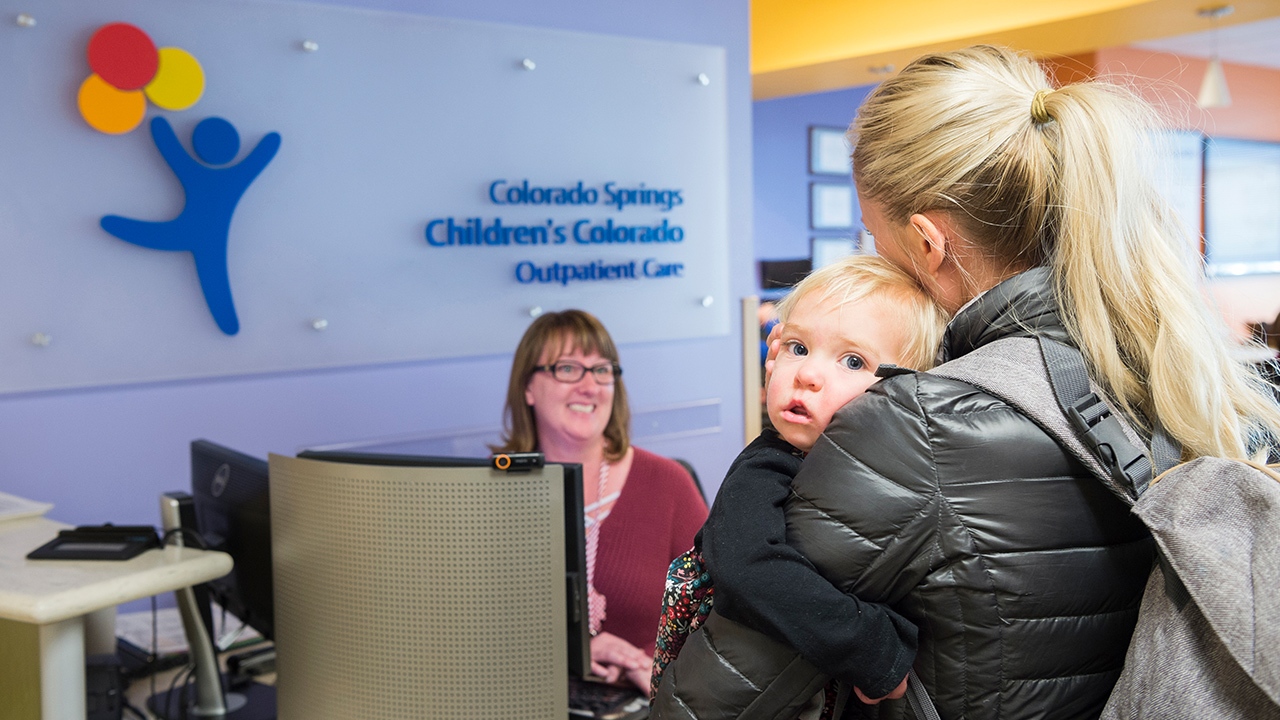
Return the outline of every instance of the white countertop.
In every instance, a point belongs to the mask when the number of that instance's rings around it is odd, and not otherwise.
[[[58,531],[71,526],[41,517],[0,521],[0,618],[38,624],[48,624],[119,604],[218,578],[230,572],[233,566],[232,558],[224,553],[172,546],[149,550],[132,559],[122,561],[26,560],[26,554],[56,537]]]

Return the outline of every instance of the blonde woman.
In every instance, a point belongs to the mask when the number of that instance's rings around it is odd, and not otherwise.
[[[1151,538],[1123,504],[1041,429],[1007,404],[965,383],[924,373],[905,372],[885,379],[839,411],[802,465],[787,504],[787,539],[827,581],[863,600],[884,603],[919,627],[919,647],[914,656],[878,619],[836,611],[799,617],[787,611],[798,599],[758,592],[748,577],[732,577],[708,562],[724,614],[792,647],[821,671],[854,686],[865,703],[900,693],[907,670],[914,666],[943,718],[1097,718],[1119,674],[1153,556]],[[1094,378],[1141,431],[1149,435],[1158,422],[1181,444],[1183,456],[1243,457],[1275,448],[1280,410],[1253,372],[1231,358],[1225,328],[1202,299],[1187,237],[1153,186],[1144,151],[1152,125],[1150,110],[1119,87],[1096,81],[1054,89],[1038,63],[1005,49],[977,47],[919,58],[868,96],[850,132],[862,216],[880,254],[915,276],[939,304],[954,315],[943,339],[940,360],[953,359],[1000,338],[1042,335],[1080,348]],[[711,708],[727,689],[711,682],[677,688],[680,708]],[[843,717],[904,711],[853,702]],[[749,677],[761,691],[778,685],[756,662]],[[657,718],[710,716],[677,708],[658,708]],[[867,656],[865,643],[880,643],[879,664],[849,662]],[[728,638],[716,648],[726,657],[739,657]]]

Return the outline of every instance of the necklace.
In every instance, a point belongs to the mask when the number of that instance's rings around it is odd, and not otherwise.
[[[602,496],[607,487],[609,468],[607,461],[602,460],[600,467],[597,500],[584,508],[584,520],[586,532],[586,558],[587,570],[589,627],[591,635],[595,636],[599,631],[606,615],[606,597],[596,590],[594,582],[594,574],[598,545],[600,525],[607,517],[611,509],[606,506],[617,498],[621,491],[614,493],[607,497]]]
[[[584,507],[584,520],[588,531],[596,527],[606,519],[611,509],[606,507],[620,496],[620,491],[616,491],[608,496],[604,496],[608,481],[610,465],[602,460],[599,472],[599,478],[597,494],[597,499]]]

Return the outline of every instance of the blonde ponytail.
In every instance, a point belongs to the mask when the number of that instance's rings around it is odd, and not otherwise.
[[[1189,237],[1152,183],[1150,143],[1159,124],[1152,109],[1124,88],[1097,80],[1053,89],[1037,63],[1010,51],[983,46],[920,58],[875,91],[866,101],[852,130],[855,172],[860,190],[882,205],[890,222],[903,223],[915,212],[946,212],[967,239],[996,269],[1011,272],[1039,265],[1050,265],[1061,302],[1063,321],[1115,402],[1140,423],[1156,418],[1184,447],[1184,457],[1212,456],[1245,459],[1260,438],[1273,448],[1280,433],[1280,407],[1254,371],[1231,357],[1227,330],[1200,294],[1200,262],[1190,254]]]

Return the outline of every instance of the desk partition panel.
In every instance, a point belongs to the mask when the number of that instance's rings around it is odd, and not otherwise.
[[[279,714],[281,720],[454,718],[531,720],[567,717],[566,605],[563,469],[556,465],[524,473],[501,473],[485,467],[400,467],[347,464],[270,456]]]

